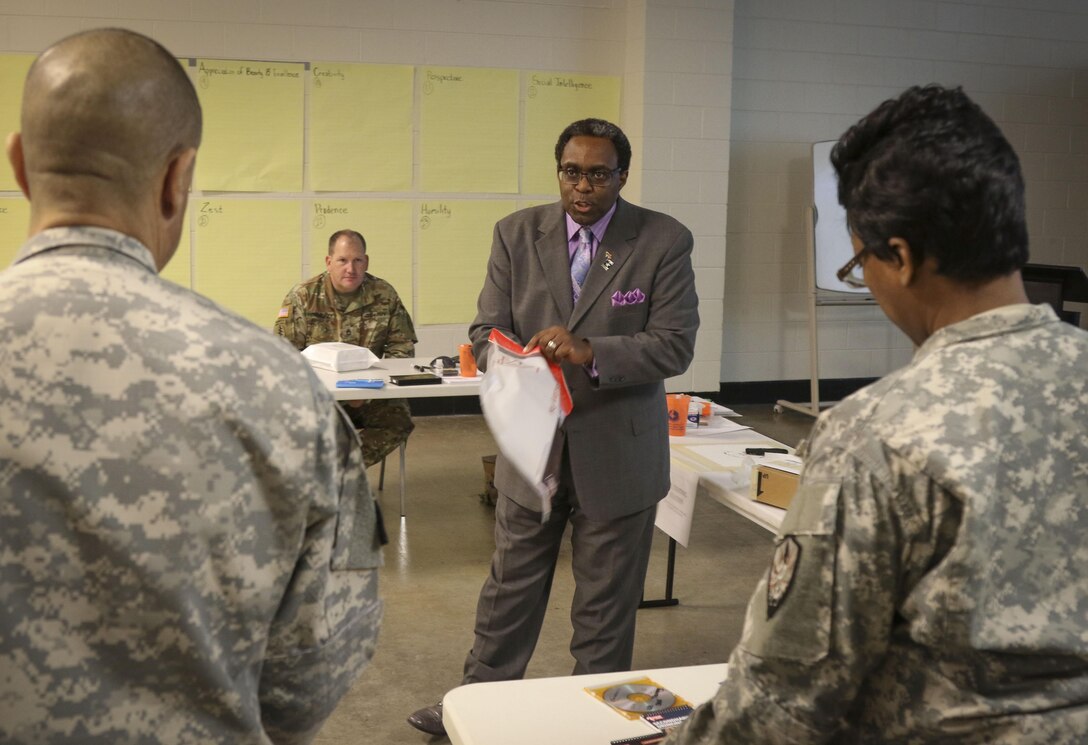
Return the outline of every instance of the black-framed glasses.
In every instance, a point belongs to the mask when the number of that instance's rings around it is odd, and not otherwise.
[[[871,249],[864,247],[836,272],[837,279],[848,286],[854,288],[865,288],[867,286],[862,273],[862,260]]]
[[[621,171],[621,168],[611,169],[596,168],[589,171],[585,171],[572,167],[559,167],[558,172],[561,179],[566,183],[574,185],[579,184],[583,177],[593,186],[606,186],[610,184],[615,175]]]

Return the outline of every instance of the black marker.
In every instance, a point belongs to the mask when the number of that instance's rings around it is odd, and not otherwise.
[[[753,455],[762,456],[768,454],[773,454],[777,453],[784,454],[788,454],[788,449],[784,448],[746,448],[744,452],[748,455]]]

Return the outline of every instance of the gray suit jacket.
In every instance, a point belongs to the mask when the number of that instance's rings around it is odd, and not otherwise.
[[[620,200],[586,278],[577,307],[573,306],[565,216],[559,203],[520,210],[496,223],[485,283],[478,300],[478,314],[469,331],[481,369],[486,370],[487,338],[494,327],[523,344],[541,329],[558,324],[591,342],[599,377],[594,381],[581,366],[564,364],[564,372],[573,397],[573,410],[563,426],[575,490],[580,506],[592,520],[608,520],[645,509],[663,498],[669,489],[669,451],[663,379],[685,372],[692,358],[699,318],[691,259],[692,233],[673,218]],[[499,454],[495,477],[496,488],[527,509],[539,509],[539,496]]]

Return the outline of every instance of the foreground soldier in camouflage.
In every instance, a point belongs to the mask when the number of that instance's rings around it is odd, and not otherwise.
[[[353,230],[340,230],[330,236],[325,272],[293,287],[284,300],[274,327],[275,333],[286,338],[300,351],[312,344],[328,342],[343,342],[365,347],[381,358],[409,358],[415,356],[414,344],[417,340],[411,318],[391,284],[368,273],[369,260],[363,235]],[[414,427],[407,402],[403,399],[384,399],[372,401],[344,401],[345,408],[361,439],[364,459],[367,467],[379,462],[408,438]]]
[[[1088,383],[1088,334],[1058,320],[1049,306],[1028,306],[1019,273],[1028,256],[1019,160],[996,126],[959,89],[914,88],[880,107],[845,134],[831,153],[856,252],[841,277],[860,264],[863,281],[889,317],[920,347],[910,365],[857,393],[821,416],[805,449],[800,489],[779,532],[772,566],[750,601],[743,639],[730,658],[729,676],[714,700],[700,707],[669,743],[986,743],[1071,745],[1088,739]]]
[[[177,247],[201,129],[200,104],[185,72],[165,49],[133,32],[100,29],[70,37],[43,53],[27,74],[20,133],[10,137],[7,150],[19,183],[31,201],[31,235],[12,267],[0,274],[0,743],[308,743],[372,656],[381,613],[377,592],[374,510],[354,433],[303,359],[254,325],[157,276]]]

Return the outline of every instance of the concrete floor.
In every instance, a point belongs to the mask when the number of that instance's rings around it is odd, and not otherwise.
[[[488,571],[493,542],[493,510],[480,499],[484,475],[480,457],[497,451],[481,416],[420,417],[407,449],[407,518],[399,519],[399,485],[395,458],[391,458],[381,501],[390,535],[381,582],[386,607],[376,657],[315,739],[317,745],[442,743],[448,740],[426,736],[407,725],[404,718],[418,707],[434,703],[460,682],[462,663],[471,645],[476,598]],[[640,609],[634,663],[636,669],[724,662],[740,635],[747,599],[770,557],[771,534],[710,499],[698,501],[688,548],[678,547],[674,591],[678,607]],[[574,666],[568,648],[570,633],[569,611],[573,591],[569,544],[561,553],[543,631],[526,677],[567,676]],[[735,407],[746,425],[794,447],[812,426],[812,418],[791,412],[775,415],[769,405]],[[663,596],[668,539],[657,530],[646,586],[647,599]],[[376,488],[378,468],[370,469],[371,484]]]

